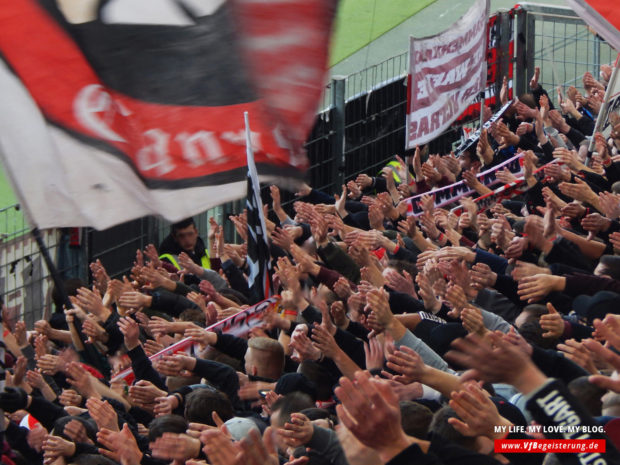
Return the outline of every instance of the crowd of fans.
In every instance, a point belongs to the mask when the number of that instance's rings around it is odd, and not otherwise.
[[[192,219],[173,225],[170,236],[159,246],[137,252],[130,277],[111,279],[100,261],[91,265],[92,285],[69,279],[63,287],[73,306],[66,308],[60,288],[55,290],[56,313],[28,330],[23,322],[5,323],[6,389],[0,396],[4,425],[2,464],[189,464],[233,465],[298,464],[369,465],[381,464],[620,463],[620,380],[615,373],[620,365],[620,245],[620,124],[613,115],[611,138],[592,133],[612,69],[603,66],[600,81],[586,72],[582,90],[557,91],[560,108],[556,110],[534,74],[530,89],[460,157],[429,155],[424,147],[389,164],[378,177],[361,174],[332,196],[303,185],[290,212],[281,206],[279,187],[271,186],[271,221],[267,219],[275,290],[281,297],[281,311],[264,313],[261,324],[243,338],[205,328],[254,304],[247,280],[247,224],[244,214],[231,217],[241,241],[226,244],[222,227],[212,219],[205,245]],[[461,200],[461,208],[453,211],[435,207],[431,189],[462,180],[480,195],[490,192],[475,175],[523,152],[523,182],[518,192],[483,211],[472,195]],[[606,453],[496,453],[493,440],[545,438],[606,440]],[[196,343],[192,351],[166,355],[152,363],[151,356],[185,337]],[[407,216],[408,198],[427,192],[418,199],[424,211],[420,217]],[[531,425],[586,427],[575,432],[535,428]],[[497,174],[505,184],[518,179],[505,169]],[[114,376],[130,366],[132,377],[118,379]],[[588,153],[589,136],[594,137],[595,153]],[[499,99],[507,103],[508,88],[505,84]]]

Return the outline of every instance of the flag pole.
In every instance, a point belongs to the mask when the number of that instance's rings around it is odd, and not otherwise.
[[[479,93],[480,103],[480,107],[479,130],[481,135],[484,123],[485,92],[487,79],[488,65],[487,61],[488,41],[488,32],[485,33],[484,56],[483,63],[481,81],[482,79],[482,88]],[[488,24],[490,4],[489,0],[485,0],[485,18]],[[486,31],[486,25],[484,30]]]

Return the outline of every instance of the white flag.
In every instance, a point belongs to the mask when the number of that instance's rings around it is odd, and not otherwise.
[[[486,65],[488,0],[477,0],[467,13],[448,29],[437,35],[420,39],[410,38],[410,77],[408,89],[408,104],[406,134],[406,148],[413,148],[417,145],[426,143],[436,138],[458,117],[485,87],[486,79]]]

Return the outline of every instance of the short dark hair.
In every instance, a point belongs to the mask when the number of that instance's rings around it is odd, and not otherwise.
[[[77,278],[71,278],[63,281],[63,287],[64,291],[67,296],[76,296],[78,289],[87,286],[81,279]],[[52,289],[51,298],[54,304],[56,312],[62,312],[64,307],[65,303],[62,297],[61,292],[56,286]]]
[[[212,412],[216,412],[223,421],[227,421],[234,416],[232,405],[227,395],[222,392],[212,388],[198,388],[188,395],[185,401],[185,408],[184,413],[186,421],[204,424],[211,426],[216,426],[212,418]]]
[[[401,275],[403,271],[407,271],[414,280],[417,275],[417,268],[416,264],[405,260],[400,260],[392,259],[388,261],[388,266],[401,273]]]
[[[533,109],[537,108],[538,107],[537,103],[533,94],[529,93],[523,93],[525,94],[521,94],[518,98],[520,102],[524,104]]]
[[[54,423],[53,429],[51,434],[61,437],[66,440],[70,440],[72,439],[65,435],[64,430],[66,425],[73,420],[76,420],[84,426],[86,433],[90,440],[96,441],[97,426],[94,420],[89,419],[79,416],[64,416],[57,419]]]
[[[178,230],[184,229],[190,226],[195,226],[195,222],[193,218],[190,217],[180,221],[171,225],[171,234],[174,236]]]
[[[602,398],[606,391],[606,390],[589,382],[588,376],[581,376],[570,381],[567,386],[570,393],[577,398],[593,417],[601,416],[602,410]]]
[[[305,360],[300,363],[297,372],[304,375],[309,380],[314,383],[316,390],[315,397],[316,395],[316,400],[323,401],[327,401],[332,397],[333,391],[333,387],[337,380],[330,373],[324,366],[309,360]]]
[[[604,255],[600,258],[599,263],[605,268],[604,274],[609,276],[613,279],[620,280],[620,256],[608,255]]]
[[[179,321],[192,322],[196,324],[201,327],[206,327],[206,317],[204,313],[200,310],[195,308],[188,308],[184,310],[179,314]]]
[[[534,321],[538,320],[541,316],[549,313],[547,307],[541,304],[531,304],[524,307],[522,311],[528,314],[526,321]]]
[[[165,433],[170,433],[181,434],[185,433],[188,428],[188,422],[180,415],[169,414],[157,418],[150,422],[149,427],[148,438],[149,442],[154,442]]]
[[[426,439],[433,416],[432,411],[427,407],[417,402],[411,401],[401,401],[399,404],[401,412],[401,424],[406,434],[421,439]]]
[[[271,409],[272,413],[279,412],[280,421],[285,422],[289,420],[292,413],[297,413],[309,408],[315,407],[315,404],[309,395],[298,391],[295,391],[280,398],[274,403]]]
[[[541,328],[539,320],[534,320],[532,321],[527,321],[521,325],[518,331],[521,336],[529,343],[544,349],[550,349],[554,348],[559,339],[555,338],[543,337],[544,330]]]
[[[303,410],[300,413],[304,414],[311,421],[324,419],[332,422],[332,424],[337,424],[338,420],[337,416],[333,415],[330,411],[324,408],[311,407]]]
[[[116,465],[116,462],[102,455],[98,454],[79,454],[73,458],[70,462],[73,465]]]
[[[451,418],[459,418],[455,411],[450,406],[445,406],[436,411],[429,427],[429,431],[431,431],[447,441],[453,442],[460,446],[470,450],[476,450],[475,445],[475,437],[466,437],[456,430],[447,420]]]

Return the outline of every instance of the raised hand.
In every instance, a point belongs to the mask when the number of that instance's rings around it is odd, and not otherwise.
[[[370,371],[375,370],[382,369],[384,365],[385,361],[385,354],[383,342],[376,336],[372,337],[369,337],[368,343],[364,342],[364,348],[366,363],[366,369]]]
[[[89,265],[95,284],[98,290],[101,295],[105,294],[107,289],[108,283],[110,282],[110,278],[105,268],[99,259]]]
[[[559,184],[559,188],[562,193],[576,200],[593,204],[597,203],[598,197],[590,187],[587,183],[579,178],[575,178],[576,183],[563,182]]]
[[[483,317],[480,309],[476,307],[465,307],[461,312],[460,316],[464,327],[468,333],[475,333],[483,337],[489,330],[485,327]]]
[[[396,291],[404,293],[410,295],[416,299],[418,298],[412,278],[410,274],[405,270],[402,273],[402,275],[393,269],[388,268],[384,271],[384,275],[385,281],[387,286]]]
[[[603,320],[597,319],[594,320],[593,324],[595,328],[595,334],[598,339],[602,339],[604,340],[616,349],[620,349],[620,319],[619,315],[607,314]]]
[[[475,383],[471,382],[465,384],[461,390],[452,393],[449,404],[457,414],[458,416],[447,420],[461,434],[468,437],[485,436],[491,439],[498,439],[504,436],[506,433],[495,433],[496,426],[500,426],[509,427],[513,424],[508,420],[500,415],[495,405],[490,399],[487,393]]]
[[[63,390],[58,399],[61,405],[66,406],[81,406],[83,399],[83,397],[77,393],[77,391],[70,389],[63,389]]]
[[[599,372],[594,360],[594,356],[593,352],[589,350],[583,342],[578,342],[573,339],[568,339],[562,344],[557,344],[557,350],[561,351],[564,355],[567,358],[583,368],[591,374],[598,374]]]
[[[335,340],[333,335],[325,328],[321,325],[315,323],[314,328],[312,332],[312,341],[314,346],[326,357],[333,359],[336,357],[340,350],[340,349]]]
[[[75,443],[64,439],[59,436],[47,435],[43,443],[44,458],[46,462],[52,461],[60,457],[70,457],[74,455],[76,451],[76,447]]]
[[[99,453],[123,465],[140,465],[143,455],[131,431],[126,422],[120,432],[116,432],[103,428],[97,434],[98,443],[105,448],[99,448]]]
[[[152,265],[156,268],[162,267],[161,266],[161,260],[159,259],[159,255],[157,250],[154,244],[149,244],[145,247],[144,254],[150,261]]]
[[[315,346],[307,335],[307,327],[304,325],[298,325],[293,332],[289,345],[290,348],[294,350],[293,354],[291,355],[291,359],[300,363],[305,360],[318,360],[321,355],[321,351]]]
[[[286,422],[283,428],[278,428],[277,432],[287,446],[293,448],[302,446],[310,442],[314,433],[312,422],[303,413],[292,413],[289,421]]]
[[[166,391],[161,390],[150,382],[145,380],[141,380],[129,387],[129,398],[131,402],[142,408],[145,406],[152,406],[156,403],[155,399],[167,395]]]
[[[140,332],[138,323],[131,318],[125,317],[124,318],[120,318],[117,324],[120,330],[124,337],[125,346],[129,350],[131,350],[139,345],[139,336]]]
[[[540,72],[540,68],[535,66],[535,70],[533,75],[529,83],[530,87],[531,90],[535,90],[538,88],[539,84]]]
[[[37,366],[43,374],[54,376],[57,372],[65,370],[65,363],[59,356],[48,354],[40,356],[37,360]]]
[[[241,465],[241,448],[240,444],[231,440],[230,436],[220,429],[206,429],[200,435],[200,441],[204,444],[203,451],[207,454],[212,465]]]
[[[616,370],[620,370],[620,356],[608,348],[605,347],[600,343],[591,339],[583,341],[583,345],[588,349],[610,365]],[[620,379],[617,377],[610,377],[602,375],[594,375],[589,377],[590,382],[604,389],[607,389],[620,394]]]
[[[620,217],[620,195],[608,192],[600,192],[599,195],[599,203],[601,210],[607,218],[614,220]]]
[[[536,274],[536,275],[524,277],[519,283],[518,288],[518,294],[522,300],[532,303],[541,299],[553,291],[562,291],[564,284],[564,278],[560,276],[556,276],[545,274]]]
[[[477,263],[473,265],[470,271],[470,279],[474,288],[478,290],[485,288],[490,288],[494,286],[497,279],[497,273],[493,272],[487,264],[483,263]]]
[[[104,305],[100,295],[92,290],[82,287],[77,290],[77,295],[76,297],[80,307],[84,310],[96,316],[104,322],[110,312]]]
[[[91,417],[96,423],[99,429],[106,428],[113,431],[119,431],[117,414],[113,407],[106,401],[94,398],[91,398],[86,401],[86,406]]]
[[[352,432],[361,443],[377,451],[382,462],[386,463],[403,450],[413,443],[415,439],[407,437],[401,427],[400,410],[397,397],[387,381],[372,378],[368,372],[356,372],[354,383],[346,378],[341,378],[339,387],[335,388],[335,393],[342,402],[337,408],[338,417],[347,429]]]
[[[505,339],[500,332],[489,333],[484,340],[475,334],[470,334],[466,337],[455,340],[452,344],[453,349],[446,354],[447,359],[462,366],[472,368],[465,378],[471,378],[493,382],[504,382],[513,385],[525,395],[545,383],[546,378],[536,367],[525,353]]]
[[[152,301],[152,297],[141,293],[136,291],[132,291],[130,292],[126,292],[122,294],[119,300],[119,304],[124,307],[133,309],[138,310],[142,308],[146,308],[150,307]]]
[[[93,383],[97,382],[93,376],[88,371],[84,370],[80,364],[76,362],[70,362],[66,367],[67,382],[73,387],[85,398],[93,397],[100,398],[101,396],[96,390]]]
[[[532,263],[520,261],[516,261],[511,274],[514,280],[520,281],[528,276],[539,274],[552,274],[549,268],[540,267]]]

